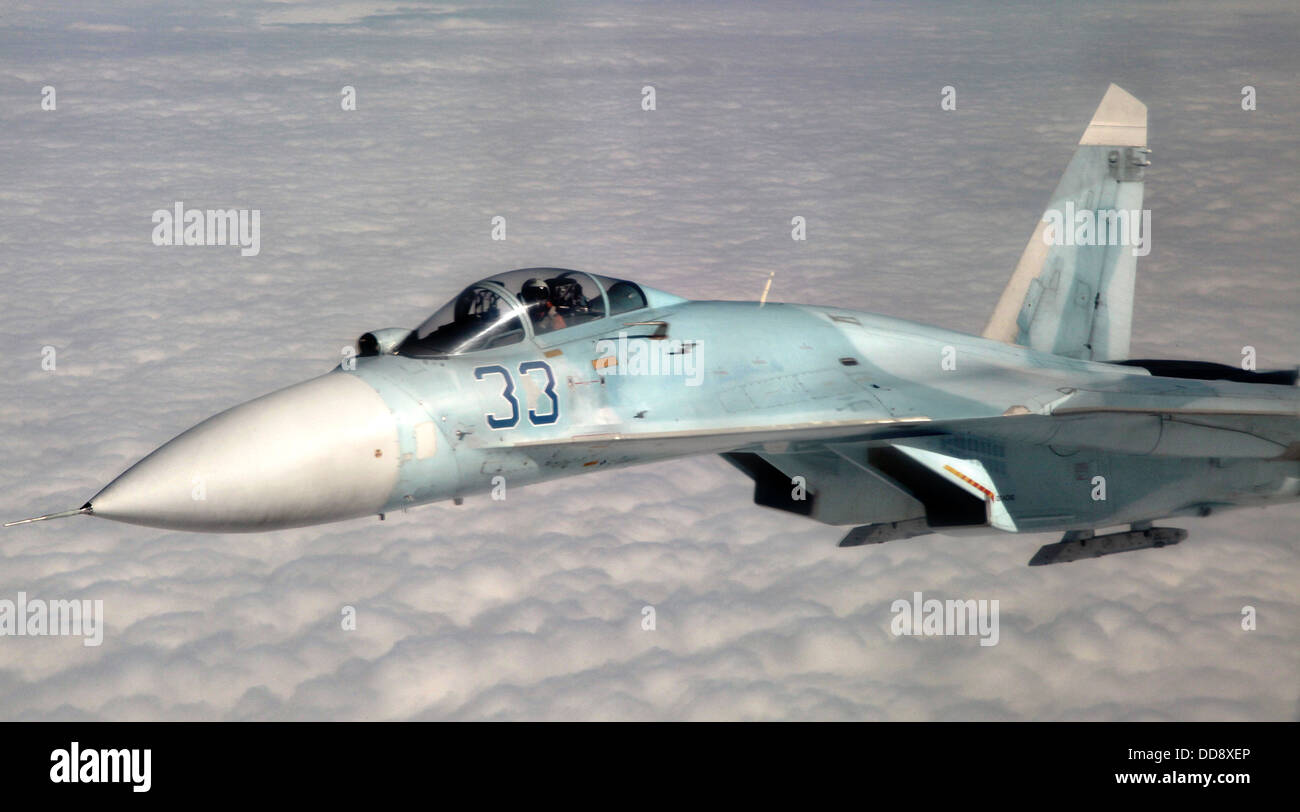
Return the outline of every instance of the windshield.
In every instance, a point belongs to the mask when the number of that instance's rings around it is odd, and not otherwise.
[[[397,348],[400,354],[422,357],[454,355],[518,343],[524,339],[525,333],[517,304],[501,294],[495,285],[480,283],[471,286],[425,321]]]

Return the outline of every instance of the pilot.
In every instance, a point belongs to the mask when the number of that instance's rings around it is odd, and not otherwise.
[[[544,279],[532,278],[525,282],[521,289],[520,296],[526,307],[534,324],[535,332],[542,333],[564,328],[566,324],[563,316],[559,313],[551,299],[550,287]]]

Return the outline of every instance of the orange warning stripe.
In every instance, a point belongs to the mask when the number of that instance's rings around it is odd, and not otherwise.
[[[977,489],[985,495],[988,501],[996,501],[996,496],[993,492],[976,481],[957,470],[950,465],[945,465],[944,469]]]

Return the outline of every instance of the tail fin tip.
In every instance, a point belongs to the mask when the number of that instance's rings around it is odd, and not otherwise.
[[[1118,146],[1147,147],[1147,106],[1124,89],[1111,83],[1079,142],[1079,146]]]

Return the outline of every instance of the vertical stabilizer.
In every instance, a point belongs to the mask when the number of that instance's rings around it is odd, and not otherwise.
[[[983,336],[1069,357],[1094,360],[1114,360],[1128,358],[1137,259],[1150,249],[1149,215],[1142,210],[1144,175],[1147,159],[1147,106],[1123,89],[1112,83],[1098,107],[983,332]]]

